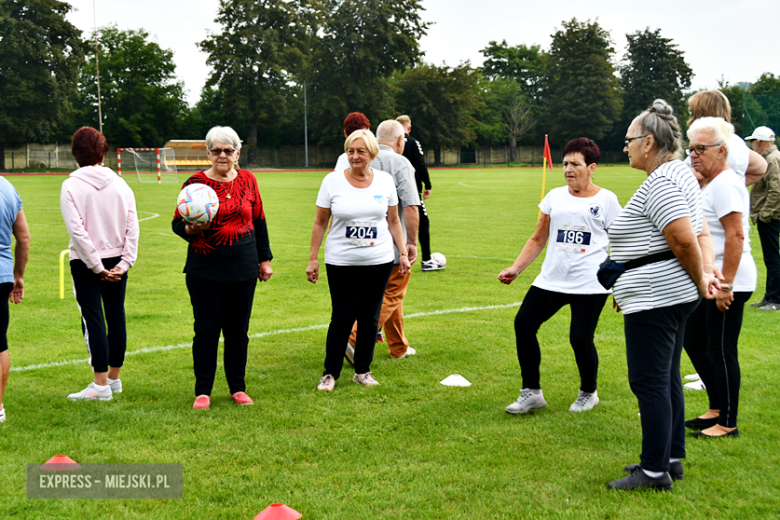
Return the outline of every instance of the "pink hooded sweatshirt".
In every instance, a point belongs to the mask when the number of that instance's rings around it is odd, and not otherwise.
[[[63,182],[61,193],[61,210],[70,238],[70,259],[81,259],[92,271],[98,274],[105,270],[101,258],[122,257],[117,266],[127,271],[136,261],[140,231],[138,222],[134,195],[127,183],[110,169],[102,166],[85,166],[71,173],[68,179]]]

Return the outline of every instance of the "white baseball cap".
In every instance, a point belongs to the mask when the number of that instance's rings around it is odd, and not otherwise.
[[[775,132],[771,129],[765,126],[761,126],[756,128],[751,136],[745,138],[746,141],[754,140],[774,142],[776,137]]]

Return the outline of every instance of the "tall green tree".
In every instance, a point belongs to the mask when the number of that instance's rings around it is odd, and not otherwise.
[[[424,35],[429,24],[421,19],[421,0],[323,0],[322,28],[311,61],[309,92],[314,139],[322,144],[336,145],[343,142],[342,122],[349,112],[360,111],[367,115],[372,122],[393,116],[393,95],[386,80],[396,71],[403,71],[418,62],[422,55],[418,40]]]
[[[176,80],[173,52],[149,40],[149,34],[143,30],[121,30],[114,26],[98,28],[98,49],[100,76],[100,87],[104,134],[111,145],[119,147],[161,147],[168,140],[180,137],[181,123],[189,109],[185,101],[183,83]],[[76,124],[98,127],[97,69],[94,56],[88,53],[81,74],[81,97],[78,103],[79,110]]]
[[[283,0],[221,0],[216,20],[222,27],[219,33],[211,35],[199,44],[200,48],[209,55],[207,63],[214,68],[207,85],[216,85],[225,94],[223,109],[233,114],[243,117],[249,130],[245,138],[249,163],[255,162],[259,127],[273,124],[283,117],[286,111],[287,84],[295,71],[304,62],[308,39],[312,31],[312,22],[307,16],[311,11],[301,4],[306,0],[287,1]]]
[[[538,101],[544,69],[545,54],[538,45],[527,46],[522,44],[510,47],[504,39],[500,44],[495,41],[489,42],[488,46],[480,51],[485,57],[481,70],[491,81],[499,78],[516,81],[522,88],[524,97],[534,102]]]
[[[83,49],[81,31],[65,20],[65,16],[72,9],[69,4],[55,0],[0,0],[0,170],[4,170],[5,144],[18,145],[30,140],[46,140],[72,111],[72,101],[76,95]]]
[[[562,145],[572,138],[583,137],[599,140],[609,132],[620,115],[621,102],[618,81],[613,63],[614,49],[609,33],[596,22],[572,20],[562,23],[562,28],[554,33],[546,67],[544,94],[545,117],[541,120],[552,142]]]
[[[691,87],[692,70],[684,59],[684,54],[671,39],[662,37],[659,29],[653,31],[647,29],[626,35],[628,43],[624,61],[620,68],[620,85],[623,91],[623,114],[618,132],[624,132],[634,117],[649,107],[655,99],[662,98],[668,102],[681,122],[687,119],[688,106],[686,92]]]
[[[731,107],[731,123],[735,126],[735,131],[738,135],[745,136],[750,135],[751,132],[743,133],[742,123],[743,105],[743,94],[747,93],[746,89],[737,84],[732,85],[722,78],[719,82],[718,90],[720,90],[729,100]]]
[[[423,145],[434,149],[435,161],[437,165],[441,163],[441,149],[464,146],[475,140],[473,113],[477,110],[480,100],[477,89],[479,74],[466,63],[454,68],[424,64],[406,71],[398,76],[395,84],[397,88],[395,104],[398,111],[409,115],[413,122],[415,136]]]

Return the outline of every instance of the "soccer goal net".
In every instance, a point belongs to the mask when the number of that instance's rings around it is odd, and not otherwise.
[[[118,148],[117,153],[117,168],[119,175],[136,173],[137,182],[158,183],[179,183],[174,150],[170,148]]]

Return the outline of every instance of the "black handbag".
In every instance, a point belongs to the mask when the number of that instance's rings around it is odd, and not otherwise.
[[[608,257],[605,261],[600,264],[597,274],[598,281],[606,289],[611,289],[619,277],[626,271],[649,264],[676,258],[674,254],[671,250],[662,252],[657,253],[629,261],[624,263],[614,261]]]

